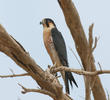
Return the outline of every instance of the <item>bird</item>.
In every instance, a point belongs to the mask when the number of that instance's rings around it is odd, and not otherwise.
[[[45,47],[53,63],[53,66],[55,63],[57,67],[62,66],[64,66],[69,67],[67,55],[67,51],[64,39],[61,33],[57,28],[53,20],[49,18],[44,18],[40,23],[42,26],[43,24],[43,39]],[[71,72],[63,71],[61,71],[61,74],[64,81],[66,93],[69,94],[70,94],[69,86],[69,82],[72,88],[73,86],[72,81],[76,86],[77,88],[78,86]]]

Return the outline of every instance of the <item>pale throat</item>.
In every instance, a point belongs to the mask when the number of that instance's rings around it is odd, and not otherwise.
[[[51,37],[51,30],[56,27],[51,23],[49,23],[49,27],[44,27],[43,32],[43,37],[46,42],[47,40],[48,39]]]
[[[53,40],[51,35],[51,31],[53,27],[54,28],[56,27],[52,24],[50,25],[48,26],[50,27],[45,27],[43,31],[44,44],[47,50],[47,51],[49,54],[52,60],[53,64],[57,63],[55,64],[58,66],[62,65],[61,64],[57,53],[54,46]]]

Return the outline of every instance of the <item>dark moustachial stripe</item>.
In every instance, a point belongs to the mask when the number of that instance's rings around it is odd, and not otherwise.
[[[49,27],[48,20],[44,20],[46,21],[46,26]]]
[[[54,26],[56,27],[56,26],[53,20],[52,20],[48,18],[45,19],[46,23],[45,21],[47,27],[49,27],[49,23],[48,25],[49,22],[53,23]]]

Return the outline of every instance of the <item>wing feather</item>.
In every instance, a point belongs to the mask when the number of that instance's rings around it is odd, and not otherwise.
[[[53,40],[54,45],[57,52],[60,60],[61,62],[64,66],[68,66],[68,63],[67,54],[65,42],[61,33],[61,32],[58,31],[57,28],[53,28],[51,31],[51,33]]]
[[[54,45],[57,52],[60,60],[63,66],[65,66],[69,67],[68,64],[67,54],[66,47],[62,34],[56,29],[58,28],[53,28],[51,31],[51,33]],[[65,72],[65,77],[64,81],[65,81],[66,92],[69,93],[69,81],[72,87],[72,81],[78,88],[78,86],[71,72]]]

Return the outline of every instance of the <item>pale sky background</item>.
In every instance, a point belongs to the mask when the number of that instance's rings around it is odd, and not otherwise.
[[[43,18],[47,17],[52,18],[55,22],[58,28],[62,33],[65,39],[68,52],[69,65],[73,68],[79,69],[81,68],[75,57],[73,55],[69,48],[69,47],[73,49],[73,50],[76,54],[78,56],[75,49],[73,40],[67,27],[65,23],[64,17],[60,8],[57,2],[57,0],[0,0],[0,23],[4,26],[8,33],[12,35],[16,40],[20,42],[29,53],[36,62],[38,64],[44,69],[46,69],[48,65],[52,65],[51,61],[44,47],[42,36],[43,36],[43,29],[41,25],[39,23]],[[86,34],[87,37],[88,35],[88,28],[91,23],[94,23],[94,38],[95,36],[99,37],[99,39],[97,47],[94,53],[97,69],[99,69],[98,64],[96,63],[100,62],[102,69],[110,69],[110,53],[109,55],[110,47],[110,33],[109,35],[110,29],[110,16],[109,12],[110,8],[110,0],[73,0],[79,13],[84,30]],[[17,78],[12,78],[0,79],[0,100],[53,100],[49,97],[38,93],[29,93],[25,94],[25,95],[21,93],[21,87],[16,83],[19,83],[28,88],[36,88],[39,86],[29,77],[21,77]],[[15,74],[22,73],[24,72],[21,68],[14,63],[11,59],[2,53],[0,51],[0,75],[3,75],[12,74],[10,70],[12,68]],[[72,97],[76,100],[84,100],[84,88],[83,77],[79,75],[74,74],[76,80],[79,87],[80,88],[76,88],[74,85],[72,90],[71,88],[71,97]],[[100,75],[101,79],[104,89],[108,91],[110,95],[110,75],[105,74],[107,75]]]

